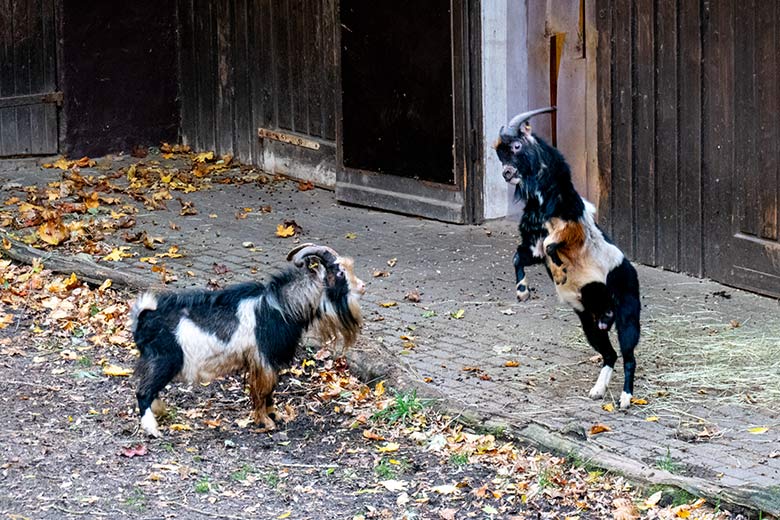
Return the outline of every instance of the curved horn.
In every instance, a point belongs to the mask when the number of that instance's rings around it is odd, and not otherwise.
[[[537,115],[550,112],[553,112],[557,110],[557,106],[551,106],[549,107],[543,108],[525,112],[517,115],[512,118],[506,127],[502,127],[500,131],[500,136],[510,138],[517,137],[520,125]]]
[[[293,261],[297,267],[303,266],[303,257],[311,255],[320,255],[323,253],[329,253],[338,258],[338,253],[330,247],[317,245],[310,243],[305,243],[299,245],[290,251],[287,256],[287,261]]]

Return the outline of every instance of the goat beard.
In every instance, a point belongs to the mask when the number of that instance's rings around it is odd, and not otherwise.
[[[350,296],[346,300],[336,303],[328,302],[323,306],[321,315],[317,322],[317,330],[322,346],[327,345],[332,348],[338,344],[338,337],[342,336],[343,342],[342,347],[334,353],[342,356],[348,349],[354,345],[361,330],[363,322],[361,312],[357,298]]]

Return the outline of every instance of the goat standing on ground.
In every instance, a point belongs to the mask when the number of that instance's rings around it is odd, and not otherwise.
[[[165,410],[157,394],[176,377],[188,382],[208,381],[216,377],[239,371],[247,372],[255,422],[267,429],[273,429],[273,392],[280,370],[291,362],[304,332],[314,325],[325,342],[341,334],[346,346],[354,344],[362,323],[358,300],[364,291],[364,283],[354,275],[352,260],[339,255],[329,247],[304,244],[290,252],[288,258],[294,266],[276,275],[266,284],[251,282],[216,291],[195,291],[158,294],[144,293],[132,307],[133,333],[140,355],[135,372],[139,379],[137,396],[142,428],[150,435],[160,437],[155,414]]]
[[[554,266],[547,272],[560,283],[555,286],[559,297],[573,308],[579,317],[588,342],[603,357],[603,367],[596,383],[589,394],[592,399],[602,399],[610,381],[617,355],[610,342],[608,332],[614,319],[624,365],[625,382],[620,399],[621,409],[630,406],[636,365],[634,350],[639,340],[640,326],[639,284],[636,270],[593,220],[593,210],[588,208],[572,184],[569,166],[559,151],[531,132],[528,120],[535,115],[553,111],[553,107],[518,114],[502,129],[495,147],[503,168],[502,174],[506,182],[515,185],[515,200],[526,202],[519,226],[521,240],[514,257],[517,299],[526,300],[529,294],[524,268],[551,258]],[[567,255],[566,273],[560,256]],[[557,233],[557,237],[546,240],[550,231]]]

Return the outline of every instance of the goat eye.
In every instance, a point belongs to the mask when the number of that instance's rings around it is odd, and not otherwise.
[[[511,149],[513,153],[515,153],[519,152],[522,146],[520,142],[518,141],[514,141],[511,145]]]

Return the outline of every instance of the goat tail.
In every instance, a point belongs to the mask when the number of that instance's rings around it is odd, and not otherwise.
[[[133,304],[130,311],[131,329],[132,333],[135,334],[141,315],[146,311],[153,311],[157,309],[157,298],[152,292],[146,292],[137,298]]]

